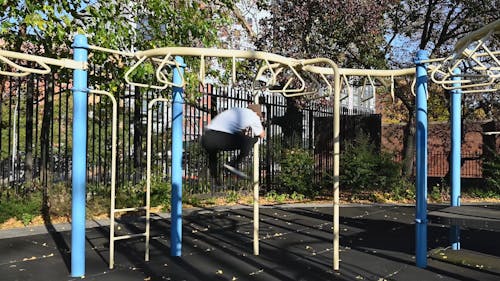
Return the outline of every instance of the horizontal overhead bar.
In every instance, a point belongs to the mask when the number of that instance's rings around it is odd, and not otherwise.
[[[40,63],[57,66],[73,69],[87,69],[87,64],[83,62],[79,62],[71,59],[56,59],[45,57],[27,54],[23,53],[8,51],[0,49],[0,56],[16,59],[31,61],[35,62]]]

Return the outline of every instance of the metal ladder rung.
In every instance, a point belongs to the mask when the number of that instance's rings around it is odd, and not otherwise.
[[[125,212],[129,212],[133,211],[146,210],[146,206],[143,206],[139,207],[133,207],[127,208],[117,209],[111,210],[114,212],[112,213]]]
[[[125,235],[113,237],[113,239],[114,241],[128,239],[138,237],[145,236],[148,234],[144,233],[138,233],[140,234],[135,234]]]

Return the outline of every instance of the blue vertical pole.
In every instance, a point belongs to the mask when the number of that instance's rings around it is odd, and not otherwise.
[[[172,222],[171,227],[171,256],[181,256],[182,244],[182,164],[183,142],[183,88],[173,86],[173,93],[172,118],[172,185],[171,208],[171,218]],[[175,60],[182,67],[178,68],[175,68],[173,72],[173,83],[177,85],[181,85],[183,80],[182,78],[183,74],[184,61],[182,57],[176,55]]]
[[[416,157],[416,231],[416,265],[421,268],[427,267],[427,171],[427,150],[427,136],[428,132],[427,125],[427,71],[426,64],[421,62],[428,59],[427,51],[419,50],[415,59],[416,69]]]
[[[72,218],[71,241],[71,277],[81,277],[85,275],[85,222],[86,212],[85,208],[86,202],[86,155],[87,133],[87,70],[76,69],[73,73],[73,124],[72,141],[73,145],[72,160]],[[88,45],[86,35],[75,35],[73,46],[74,52],[73,59],[76,61],[87,62],[88,56]]]
[[[451,90],[451,161],[450,165],[451,173],[451,206],[460,206],[461,178],[461,99],[462,93],[460,89]],[[452,225],[450,229],[450,238],[453,250],[460,250],[460,227],[456,225]],[[457,67],[454,71],[455,76],[451,79],[457,82],[453,83],[453,87],[460,87],[460,79],[461,70]]]

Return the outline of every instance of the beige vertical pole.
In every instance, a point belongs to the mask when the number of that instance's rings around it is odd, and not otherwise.
[[[323,58],[317,58],[304,61],[303,64],[306,66],[302,68],[317,73],[322,73],[323,69],[309,65],[317,63],[328,63],[331,67],[325,74],[334,74],[333,111],[333,137],[334,141],[333,152],[333,161],[334,159],[333,168],[333,206],[333,269],[338,272],[339,268],[339,242],[340,238],[339,233],[339,190],[340,186],[339,182],[340,152],[340,94],[341,88],[340,71],[337,65],[329,59]]]
[[[116,194],[116,163],[117,141],[117,122],[118,118],[117,107],[117,102],[115,97],[110,93],[105,91],[97,90],[89,90],[89,93],[103,95],[109,97],[112,102],[112,139],[111,162],[111,186],[110,219],[110,239],[109,262],[109,268],[113,270],[114,264],[114,258],[115,230],[115,216]]]
[[[259,171],[260,173],[259,166],[259,140],[254,144],[253,155],[253,175],[252,179],[253,185],[253,227],[254,225],[253,232],[253,245],[254,255],[259,255]],[[258,104],[259,102],[259,98],[260,94],[255,95],[255,103]]]
[[[152,137],[152,114],[154,104],[158,102],[170,103],[170,99],[164,98],[156,98],[151,100],[148,104],[147,129],[147,159],[146,182],[146,204],[145,208],[146,212],[145,242],[145,261],[149,261],[150,245],[150,204],[151,182],[151,175]]]
[[[333,137],[334,141],[333,154],[334,152],[333,158],[334,162],[333,171],[333,193],[334,197],[333,202],[333,261],[333,267],[335,271],[339,270],[339,199],[339,179],[340,155],[340,89],[340,74],[337,68],[333,68],[336,70],[334,74],[334,99],[333,112],[334,116],[333,129]]]

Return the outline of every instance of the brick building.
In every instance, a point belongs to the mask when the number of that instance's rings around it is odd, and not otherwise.
[[[500,135],[484,135],[485,132],[491,131],[492,123],[497,132],[500,122],[495,122],[486,122],[464,123],[463,141],[461,148],[462,159],[463,163],[462,168],[462,177],[478,178],[482,176],[481,172],[482,158],[488,155],[487,146],[494,147],[496,153],[500,153]],[[451,143],[450,122],[429,122],[428,127],[428,150],[429,160],[428,162],[429,176],[434,177],[444,177],[448,171],[449,164],[448,159],[451,148]],[[403,132],[405,124],[382,124],[381,141],[381,146],[383,150],[395,153],[397,155],[402,155],[403,143]]]

